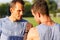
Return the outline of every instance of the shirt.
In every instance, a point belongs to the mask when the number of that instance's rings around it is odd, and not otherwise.
[[[43,24],[41,24],[35,27],[36,28],[31,28],[28,34],[27,39],[28,40],[60,40],[60,24],[56,23],[52,26],[50,26]]]
[[[27,21],[23,19],[15,22],[11,22],[7,16],[6,18],[4,18],[0,19],[0,31],[2,31],[0,40],[23,40],[24,31],[27,23]]]

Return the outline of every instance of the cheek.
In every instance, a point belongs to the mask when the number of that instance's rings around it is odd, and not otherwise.
[[[41,23],[38,17],[36,15],[34,18],[37,23],[40,24],[41,24]]]
[[[18,12],[15,11],[14,15],[15,13],[15,16],[18,16]]]
[[[16,12],[14,15],[14,16],[18,16]]]
[[[16,12],[12,14],[14,15],[13,16],[16,18],[18,15]]]
[[[37,17],[35,17],[34,18],[37,22]]]
[[[36,17],[34,17],[37,22],[40,20]]]

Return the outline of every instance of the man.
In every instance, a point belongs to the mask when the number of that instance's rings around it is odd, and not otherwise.
[[[24,11],[24,4],[23,0],[12,0],[11,4],[10,5],[10,11],[11,15],[9,17],[3,18],[0,19],[0,31],[2,31],[1,35],[0,40],[26,40],[26,37],[29,30],[32,26],[32,24],[31,24],[25,20],[21,18],[23,17],[22,16]]]
[[[32,14],[39,25],[35,27],[30,29],[29,34],[28,32],[27,40],[60,40],[60,24],[56,23],[53,21],[52,20],[49,15],[49,12],[48,7],[46,1],[42,0],[37,0],[39,1],[36,1],[33,5],[31,9]]]

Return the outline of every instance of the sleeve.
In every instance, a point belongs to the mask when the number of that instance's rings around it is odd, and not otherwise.
[[[2,29],[2,21],[0,19],[0,35],[1,37]]]

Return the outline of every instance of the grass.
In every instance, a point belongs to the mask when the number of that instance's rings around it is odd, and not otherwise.
[[[60,24],[60,17],[52,17],[52,21],[53,20],[58,23]]]
[[[37,24],[34,18],[32,17],[25,17],[24,19],[28,20],[32,25],[33,23],[33,26],[36,26]]]
[[[37,26],[38,25],[33,17],[25,17],[23,18],[29,21],[29,22],[33,24],[33,26]],[[60,18],[58,17],[51,17],[51,19],[60,24]]]

